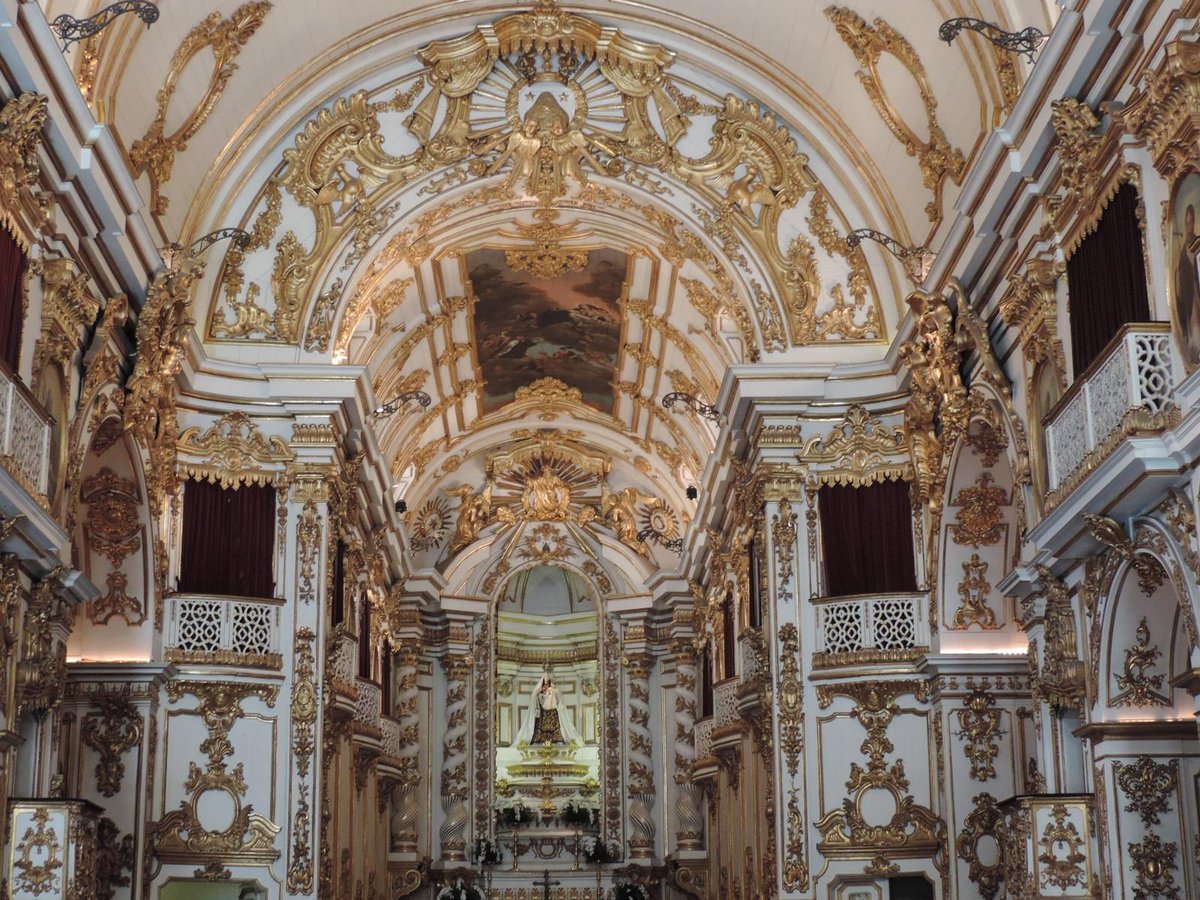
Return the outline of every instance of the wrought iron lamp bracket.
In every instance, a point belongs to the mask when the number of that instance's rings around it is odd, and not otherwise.
[[[63,42],[62,50],[66,50],[74,43],[86,40],[96,35],[117,18],[127,13],[134,13],[149,28],[160,17],[160,10],[156,5],[148,0],[119,0],[90,17],[81,19],[68,14],[61,14],[50,22],[50,26]]]
[[[719,424],[721,420],[721,415],[715,407],[690,394],[676,391],[666,394],[662,399],[662,404],[664,408],[670,409],[678,402],[682,403],[704,418],[715,423]]]
[[[372,417],[376,419],[383,418],[393,415],[406,403],[415,402],[423,408],[428,408],[431,403],[430,395],[423,391],[416,390],[402,393],[373,411]]]
[[[1024,55],[1032,65],[1036,52],[1049,36],[1031,25],[1017,32],[1009,32],[992,23],[972,17],[956,17],[943,22],[939,29],[939,38],[950,45],[964,29],[976,32],[995,46],[1004,50]]]

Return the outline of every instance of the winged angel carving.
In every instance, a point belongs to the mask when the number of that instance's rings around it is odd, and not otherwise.
[[[264,190],[255,221],[246,224],[255,238],[247,252],[268,248],[282,222],[278,197],[282,188],[316,220],[311,249],[288,230],[276,243],[270,295],[275,308],[260,315],[241,268],[243,256],[232,253],[222,277],[225,306],[237,320],[215,317],[212,335],[294,342],[300,339],[304,315],[330,267],[340,260],[343,269],[365,257],[403,203],[402,193],[420,185],[418,194],[437,194],[470,178],[505,175],[503,184],[474,189],[480,203],[503,196],[533,196],[546,206],[571,193],[582,198],[597,175],[644,187],[676,182],[704,200],[699,213],[703,226],[754,283],[765,276],[771,288],[755,288],[752,301],[764,348],[784,349],[786,330],[793,345],[827,338],[832,332],[818,327],[815,312],[820,285],[812,245],[801,235],[780,246],[779,219],[809,193],[822,191],[788,129],[752,101],[727,94],[722,103],[705,106],[683,92],[668,73],[675,55],[663,46],[636,41],[581,14],[560,10],[552,0],[541,0],[534,10],[508,15],[454,39],[433,42],[418,52],[424,67],[392,98],[378,99],[361,90],[318,112],[283,153],[283,165]],[[397,157],[385,150],[381,116],[404,112],[403,126],[418,145],[411,153]],[[696,126],[694,114],[711,121],[707,153],[693,159],[680,150],[680,139]],[[421,231],[450,214],[446,204],[428,210],[415,222]]]

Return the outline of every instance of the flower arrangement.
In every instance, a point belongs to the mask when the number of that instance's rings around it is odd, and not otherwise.
[[[483,895],[477,888],[465,885],[462,878],[458,878],[454,885],[445,885],[435,896],[435,900],[484,900]]]
[[[611,862],[614,858],[608,846],[596,837],[589,837],[584,840],[582,845],[585,859],[588,863],[599,864]]]
[[[504,825],[511,827],[519,824],[523,822],[531,822],[534,817],[530,810],[527,808],[519,801],[512,806],[504,807],[501,811],[501,820]]]
[[[493,866],[499,864],[503,859],[500,847],[495,844],[490,840],[485,838],[480,838],[475,841],[473,853],[473,861],[486,866]]]
[[[650,894],[645,886],[631,882],[621,882],[616,885],[614,894],[615,900],[650,900]]]
[[[595,817],[595,813],[591,808],[573,801],[569,801],[563,808],[561,815],[562,820],[565,824],[574,825],[587,825],[592,823]]]

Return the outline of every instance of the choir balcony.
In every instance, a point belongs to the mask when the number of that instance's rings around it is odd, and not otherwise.
[[[930,627],[927,615],[928,599],[926,592],[871,594],[818,598],[813,600],[817,618],[813,664],[814,670],[882,663],[915,662],[928,653],[930,642]]]
[[[49,507],[50,473],[50,435],[53,431],[54,421],[19,379],[12,374],[4,364],[0,364],[0,482],[4,487],[0,494],[12,502],[19,502],[19,494],[26,493],[44,510]],[[22,514],[29,515],[31,511],[22,510]]]
[[[343,626],[337,626],[329,638],[326,660],[326,680],[330,689],[330,711],[345,718],[352,718],[356,713],[359,690],[357,675],[358,658],[357,637]]]
[[[1051,410],[1043,422],[1046,439],[1046,465],[1049,490],[1047,504],[1051,509],[1075,492],[1111,458],[1118,469],[1136,470],[1145,460],[1129,439],[1160,433],[1177,423],[1179,415],[1173,392],[1180,371],[1168,322],[1127,324]],[[1095,481],[1123,481],[1112,464]]]
[[[284,601],[280,599],[225,596],[181,593],[167,597],[164,643],[164,656],[168,662],[239,667],[278,671],[283,667],[280,647],[280,617]]]

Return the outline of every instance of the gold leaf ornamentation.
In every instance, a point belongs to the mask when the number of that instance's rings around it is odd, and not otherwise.
[[[169,201],[160,191],[171,178],[175,157],[199,131],[218,103],[231,77],[238,67],[234,61],[244,46],[261,25],[272,4],[266,0],[257,0],[239,7],[226,19],[218,12],[212,13],[193,28],[174,52],[158,94],[156,116],[147,131],[129,150],[136,174],[149,173],[152,192],[151,210],[159,215],[165,214]],[[173,132],[166,134],[165,128],[168,111],[184,71],[192,60],[205,49],[210,49],[213,56],[213,66],[209,81],[199,99]]]
[[[1132,763],[1113,762],[1113,771],[1117,784],[1128,799],[1126,812],[1136,812],[1147,829],[1160,823],[1160,815],[1170,810],[1170,800],[1177,790],[1178,782],[1178,760],[1172,759],[1164,763],[1157,762],[1150,756],[1142,755]]]
[[[953,498],[952,503],[956,508],[955,521],[949,526],[955,542],[961,545],[979,548],[997,543],[1005,533],[1002,506],[1007,505],[1008,497],[1006,490],[993,486],[994,480],[989,471],[979,475],[974,485],[963,489]]]

